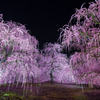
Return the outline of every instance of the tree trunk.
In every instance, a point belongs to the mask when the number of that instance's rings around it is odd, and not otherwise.
[[[80,85],[81,83],[82,93],[84,93],[84,88],[81,82]]]
[[[50,74],[51,82],[53,83],[54,82],[53,78],[54,78],[51,70]]]
[[[92,83],[88,83],[89,88],[93,88],[93,84]]]

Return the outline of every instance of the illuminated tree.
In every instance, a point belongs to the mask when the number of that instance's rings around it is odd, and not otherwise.
[[[66,82],[66,84],[68,80],[67,78],[69,77],[69,78],[69,80],[72,78],[70,78],[71,77],[73,77],[73,76],[72,71],[69,67],[68,62],[67,55],[61,53],[62,49],[61,45],[57,43],[51,44],[53,43],[46,43],[45,45],[44,43],[44,48],[41,52],[42,56],[42,58],[39,63],[40,67],[42,70],[45,69],[44,73],[41,75],[47,76],[45,77],[49,76],[49,77],[45,79],[50,80],[51,80],[51,82],[57,81],[55,82],[61,82],[62,79],[62,82]],[[65,75],[64,71],[66,68],[67,72]],[[69,74],[70,74],[70,76],[66,76]],[[72,80],[73,83],[74,78]],[[42,80],[42,77],[41,78]]]
[[[80,81],[83,81],[81,80],[83,77],[84,81],[91,83],[90,80],[94,83],[99,84],[100,82],[98,83],[96,83],[97,79],[95,78],[98,77],[100,74],[100,66],[99,62],[100,56],[100,48],[99,50],[100,44],[100,11],[100,0],[95,0],[96,3],[93,2],[89,3],[90,5],[88,9],[84,8],[83,7],[84,3],[79,10],[77,9],[76,8],[76,13],[72,15],[70,20],[68,24],[63,26],[65,27],[61,28],[61,33],[59,39],[61,40],[62,38],[62,45],[68,47],[69,52],[70,51],[72,47],[78,50],[79,50],[80,48],[81,52],[77,52],[74,54],[73,55],[70,60],[70,65],[76,72],[76,74],[75,75],[80,77]],[[71,24],[73,19],[77,18],[76,24],[73,25]]]
[[[7,83],[14,83],[16,81],[18,86],[19,81],[20,82],[24,83],[32,81],[32,77],[35,78],[35,75],[36,77],[38,71],[36,70],[38,69],[37,65],[37,61],[36,60],[38,54],[39,56],[39,52],[37,48],[38,42],[34,36],[30,36],[28,30],[26,30],[25,26],[19,23],[11,22],[13,21],[4,22],[2,18],[2,13],[0,16],[1,21],[0,24],[0,56],[1,61],[0,62],[0,69],[2,76],[1,74],[0,80],[0,84]]]

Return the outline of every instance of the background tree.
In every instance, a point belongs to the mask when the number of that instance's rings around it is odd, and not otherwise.
[[[46,70],[45,74],[48,74],[45,76],[49,75],[51,82],[57,81],[55,82],[61,82],[61,79],[64,83],[64,79],[65,79],[63,72],[66,68],[68,72],[69,68],[70,69],[68,63],[67,55],[61,53],[62,49],[61,45],[57,43],[51,44],[53,43],[46,43],[45,45],[44,43],[44,48],[41,52],[41,53],[43,56],[42,61],[40,61],[40,67],[42,68],[46,68]],[[66,76],[65,74],[67,80],[65,82],[68,82],[67,76],[68,77],[66,72]],[[67,73],[71,74],[70,76],[72,75],[71,72],[72,74],[71,69],[70,72]],[[62,78],[62,76],[63,77],[63,81]],[[72,78],[68,78],[70,79]]]

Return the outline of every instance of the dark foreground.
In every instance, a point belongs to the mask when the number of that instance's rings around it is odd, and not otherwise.
[[[25,86],[25,91],[23,92],[24,87],[21,87],[22,85],[20,82],[16,88],[16,84],[15,83],[12,88],[12,84],[10,87],[8,92],[8,85],[7,83],[4,88],[4,85],[0,86],[0,100],[100,100],[100,90],[98,89],[99,90],[95,89],[90,89],[87,87],[84,88],[84,93],[82,92],[82,88],[80,86],[64,84],[64,86],[61,84],[48,82],[45,82],[41,83],[41,85],[33,83],[34,84],[31,84],[30,83],[28,89],[27,87],[27,83]],[[32,88],[31,87],[31,85],[32,85]],[[32,92],[31,90],[31,89],[32,89]]]

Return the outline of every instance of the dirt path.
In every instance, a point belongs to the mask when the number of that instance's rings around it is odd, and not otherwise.
[[[75,85],[63,84],[56,84],[56,85],[69,88],[81,88],[83,87]]]
[[[58,82],[53,83],[49,82],[45,82],[44,84],[48,84],[60,86],[70,88],[83,88],[80,86],[78,86],[74,84],[60,83],[56,83]]]

